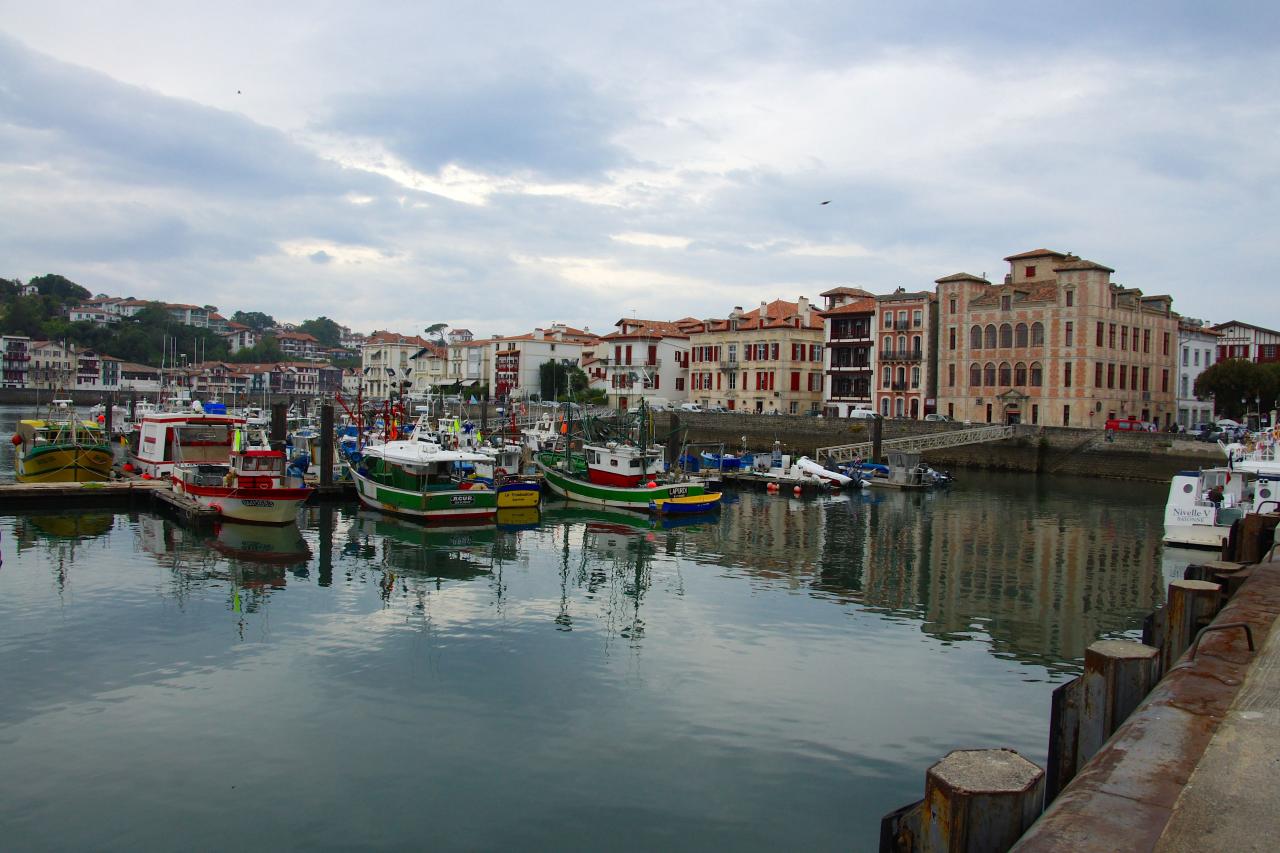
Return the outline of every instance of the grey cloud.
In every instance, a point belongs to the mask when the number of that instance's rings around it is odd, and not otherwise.
[[[310,260],[315,263],[321,265],[330,263],[333,259],[332,255],[323,250],[319,250],[309,255]]]
[[[627,162],[627,155],[609,138],[627,117],[624,105],[594,90],[584,78],[563,72],[535,71],[528,75],[458,82],[439,78],[412,90],[392,93],[358,92],[334,98],[321,125],[325,130],[380,139],[389,149],[416,168],[430,172],[450,163],[478,170],[499,173],[529,171],[555,178],[574,178],[592,175]]]

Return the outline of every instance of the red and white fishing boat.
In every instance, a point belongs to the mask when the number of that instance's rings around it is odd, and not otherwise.
[[[129,462],[138,473],[155,478],[168,478],[176,465],[182,463],[197,463],[226,464],[230,458],[235,430],[244,428],[246,422],[244,418],[223,414],[207,414],[200,410],[147,413],[138,425],[136,448],[129,454]]]
[[[298,510],[315,489],[305,484],[302,477],[288,474],[284,452],[267,449],[247,449],[231,451],[229,461],[222,463],[181,463],[173,467],[171,476],[174,492],[187,495],[202,506],[216,510],[226,519],[243,522],[281,525],[295,522]]]

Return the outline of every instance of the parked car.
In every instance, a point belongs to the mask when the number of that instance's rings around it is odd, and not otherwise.
[[[686,412],[702,412],[703,410],[699,403],[686,402],[685,403],[681,403],[678,410]]]
[[[731,411],[726,407],[717,405],[708,407],[705,411],[711,413],[728,413]]]
[[[936,413],[926,414],[923,421],[927,422],[953,422],[952,418],[946,415]]]
[[[851,419],[873,419],[876,417],[876,413],[872,410],[868,409],[854,409],[849,411],[848,416]]]

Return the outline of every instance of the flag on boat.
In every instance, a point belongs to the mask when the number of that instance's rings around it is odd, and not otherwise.
[[[476,405],[478,402],[477,398],[473,395],[470,397],[469,404],[472,405]]]

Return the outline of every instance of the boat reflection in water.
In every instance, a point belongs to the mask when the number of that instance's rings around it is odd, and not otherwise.
[[[540,526],[541,514],[539,507],[535,506],[528,507],[506,508],[499,507],[496,514],[496,523],[500,530],[508,531],[529,530],[536,529]]]
[[[404,575],[437,580],[465,581],[490,573],[493,547],[498,532],[493,525],[470,527],[431,527],[374,511],[360,509],[349,531],[356,552],[377,555],[384,569]]]
[[[215,527],[215,537],[207,543],[220,554],[241,561],[285,566],[306,564],[312,556],[312,551],[295,522],[277,526],[256,525],[231,522],[222,522]]]
[[[115,514],[87,513],[72,515],[37,515],[22,517],[25,523],[33,527],[35,532],[47,538],[60,539],[91,539],[109,532],[114,527]]]

